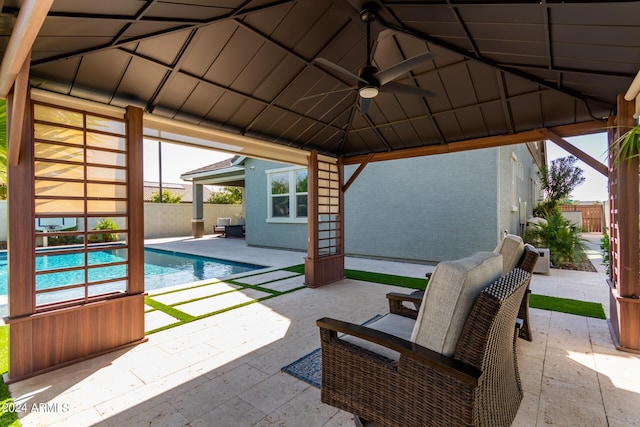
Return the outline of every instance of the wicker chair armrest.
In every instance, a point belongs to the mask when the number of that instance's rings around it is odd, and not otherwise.
[[[389,309],[390,313],[391,313],[414,319],[416,319],[418,314],[418,310],[410,308],[404,305],[403,302],[407,302],[412,303],[417,307],[419,307],[422,301],[422,295],[418,296],[412,294],[408,294],[393,292],[385,294],[389,304]]]
[[[403,356],[412,359],[419,363],[472,386],[476,386],[483,372],[476,368],[458,361],[416,344],[393,335],[363,326],[326,317],[315,321],[321,332],[321,339],[332,340],[338,340],[338,333],[349,335],[383,346],[399,353]]]

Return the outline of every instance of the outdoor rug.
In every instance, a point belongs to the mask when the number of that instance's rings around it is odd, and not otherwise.
[[[322,369],[321,348],[317,348],[308,354],[300,358],[280,370],[318,388],[321,388]],[[366,325],[382,317],[381,315],[377,315],[361,324]]]

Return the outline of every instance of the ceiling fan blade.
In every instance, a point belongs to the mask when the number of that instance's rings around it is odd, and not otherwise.
[[[414,86],[407,85],[400,83],[392,81],[380,87],[380,92],[393,93],[397,93],[430,97],[433,97],[437,95],[436,93],[430,90]]]
[[[371,98],[364,98],[360,97],[360,110],[362,115],[366,115],[368,113],[369,107],[371,103]]]
[[[323,58],[316,58],[312,61],[321,64],[328,68],[341,74],[345,76],[348,76],[364,83],[368,82],[357,75],[336,64],[329,61]]]
[[[358,89],[356,85],[351,87],[345,88],[332,91],[324,92],[316,94],[308,95],[300,98],[299,101],[303,101],[331,94],[344,92]]]
[[[382,85],[383,85],[410,71],[423,63],[433,58],[435,56],[430,52],[426,52],[403,61],[384,70],[379,71],[372,76]]]

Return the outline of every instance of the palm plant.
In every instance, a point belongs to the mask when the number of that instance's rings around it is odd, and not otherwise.
[[[537,224],[529,227],[525,233],[524,238],[525,242],[529,243],[537,247],[549,248],[551,262],[557,266],[564,264],[579,264],[586,260],[585,248],[585,239],[581,238],[579,234],[579,230],[569,221],[563,217],[559,209],[555,209],[546,217],[546,223]]]
[[[625,133],[612,143],[611,147],[611,151],[615,153],[614,164],[619,164],[621,160],[626,160],[630,162],[634,157],[640,157],[640,125],[637,125]]]
[[[109,242],[113,242],[119,240],[119,234],[115,233],[110,233],[106,232],[99,234],[91,234],[89,237],[89,241],[92,243]],[[94,230],[103,230],[107,231],[114,230],[118,230],[118,226],[111,218],[106,218],[99,221],[93,229]]]

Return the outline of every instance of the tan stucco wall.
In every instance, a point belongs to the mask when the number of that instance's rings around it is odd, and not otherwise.
[[[145,238],[190,236],[192,232],[192,206],[190,203],[186,204],[169,204],[145,203],[144,208]],[[243,205],[216,205],[207,203],[203,205],[204,227],[204,234],[211,234],[213,231],[213,226],[216,222],[217,218],[224,217],[231,217],[233,224],[236,219],[242,215],[243,209]]]
[[[144,203],[144,210],[145,238],[188,236],[192,235],[192,207],[191,203],[177,204]],[[243,205],[221,205],[204,203],[204,230],[205,234],[211,234],[213,231],[213,226],[219,217],[231,217],[234,224],[236,219],[243,215]],[[0,242],[6,241],[7,237],[7,205],[6,201],[0,200]],[[124,227],[124,223],[119,225]]]

